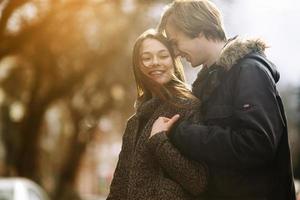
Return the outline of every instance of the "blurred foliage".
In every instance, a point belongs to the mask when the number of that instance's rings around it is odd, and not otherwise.
[[[288,85],[280,89],[280,93],[285,107],[285,110],[287,118],[289,133],[289,140],[291,149],[291,153],[293,157],[294,164],[300,164],[300,159],[299,161],[298,156],[300,152],[300,145],[299,124],[299,117],[300,115],[298,107],[299,105],[298,87],[290,85]]]
[[[299,180],[300,178],[300,143],[300,124],[300,87],[297,87],[295,90],[296,96],[296,100],[297,108],[296,106],[295,111],[297,114],[294,119],[294,120],[296,123],[296,129],[298,134],[297,135],[298,137],[296,141],[295,142],[295,147],[297,147],[297,152],[294,156],[294,173],[294,177]]]
[[[113,111],[118,112],[123,122],[133,110],[133,103],[135,96],[135,87],[131,67],[131,52],[134,40],[142,31],[156,24],[158,16],[152,18],[152,14],[160,3],[169,1],[101,0],[2,0],[0,4],[1,15],[0,22],[0,130],[3,148],[1,176],[23,176],[34,180],[46,188],[55,200],[64,199],[75,199],[79,198],[74,185],[78,173],[80,161],[87,147],[93,140],[100,118]]]

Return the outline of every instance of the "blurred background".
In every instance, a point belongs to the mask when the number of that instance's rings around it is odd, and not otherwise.
[[[106,197],[116,164],[121,146],[121,139],[126,121],[134,112],[135,88],[131,65],[131,54],[134,41],[145,29],[156,26],[166,4],[173,1],[161,0],[0,0],[0,177],[25,177],[34,181],[44,188],[51,198],[57,200],[83,200],[102,199]],[[228,38],[237,35],[263,38],[270,46],[266,54],[278,67],[281,77],[278,87],[284,101],[289,123],[290,141],[296,178],[300,178],[300,116],[300,69],[297,58],[300,54],[300,30],[299,26],[300,16],[300,2],[296,0],[213,0],[223,13]],[[186,70],[188,83],[192,83],[199,69],[195,70],[187,66]]]

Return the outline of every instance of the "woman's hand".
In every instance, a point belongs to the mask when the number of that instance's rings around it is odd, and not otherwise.
[[[166,132],[170,130],[170,129],[173,125],[179,118],[180,117],[179,114],[174,115],[172,118],[163,117],[159,117],[153,124],[150,136],[150,138],[154,135],[160,132],[166,131]]]

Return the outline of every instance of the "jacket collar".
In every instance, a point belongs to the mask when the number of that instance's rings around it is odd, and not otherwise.
[[[192,87],[194,95],[195,95],[204,103],[207,101],[215,89],[221,84],[221,80],[223,76],[224,72],[230,70],[232,66],[233,66],[242,58],[251,53],[258,52],[263,54],[266,47],[265,43],[259,39],[243,39],[238,37],[234,37],[233,39],[228,40],[228,41],[222,50],[218,60],[217,60],[215,64],[208,68],[203,68],[199,73],[197,78],[193,84]]]
[[[249,54],[252,53],[256,52],[264,54],[265,48],[266,50],[267,46],[263,40],[259,39],[247,39],[241,38],[236,36],[236,37],[228,41],[222,50],[220,55],[217,61],[216,60],[216,65],[224,67],[227,70],[231,69],[231,67],[235,65],[238,61],[239,60]]]

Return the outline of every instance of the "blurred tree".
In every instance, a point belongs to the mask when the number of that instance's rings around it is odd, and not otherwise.
[[[289,133],[289,140],[291,151],[293,161],[294,173],[295,178],[299,179],[300,175],[300,161],[299,157],[300,151],[300,145],[299,124],[300,115],[299,108],[299,88],[295,86],[291,85],[287,85],[285,86],[280,88],[280,92],[283,100],[287,117]]]
[[[34,180],[50,190],[54,199],[78,199],[74,185],[80,160],[87,146],[92,140],[99,118],[110,110],[117,109],[125,119],[132,110],[132,105],[135,94],[132,73],[130,66],[131,47],[136,36],[143,30],[154,24],[156,19],[149,17],[149,12],[161,1],[107,0],[46,0],[42,1],[34,0],[5,0],[0,2],[1,17],[0,22],[0,89],[1,135],[5,150],[5,169],[2,175],[9,176],[23,176]]]
[[[297,162],[294,162],[294,175],[295,179],[300,179],[300,150],[299,150],[296,155],[295,155],[293,160]],[[298,138],[300,138],[300,87],[299,87],[295,90],[298,91],[297,94],[297,109],[296,109],[298,114],[296,119],[297,123],[297,128]],[[300,148],[299,145],[300,147],[300,141],[299,141],[300,139],[298,139],[298,148]]]

